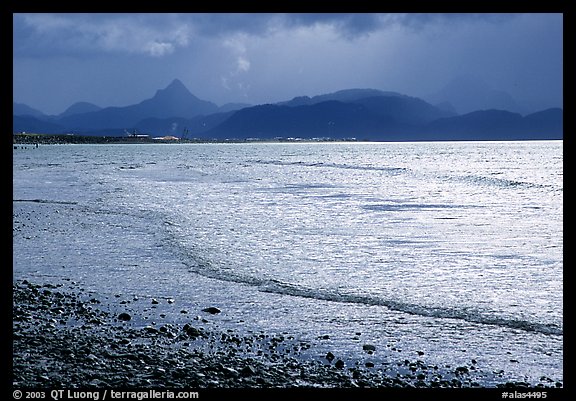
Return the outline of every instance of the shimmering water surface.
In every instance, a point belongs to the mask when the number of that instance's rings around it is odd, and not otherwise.
[[[253,330],[288,332],[311,338],[330,332],[329,349],[352,355],[366,342],[377,344],[382,360],[403,350],[422,350],[429,362],[457,364],[474,359],[488,370],[504,370],[513,378],[537,381],[543,375],[562,381],[563,346],[563,154],[561,141],[533,142],[229,144],[57,145],[13,150],[14,211],[46,210],[41,232],[22,230],[15,234],[14,276],[71,277],[102,293],[164,294],[198,306],[215,304],[224,311],[218,323]],[[30,249],[18,236],[34,235],[41,248]]]

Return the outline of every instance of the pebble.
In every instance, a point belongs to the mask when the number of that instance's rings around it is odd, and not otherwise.
[[[246,377],[255,375],[257,373],[254,367],[247,365],[240,372],[242,376]]]
[[[460,366],[455,369],[455,372],[458,373],[464,374],[469,373],[469,369],[468,368],[464,366]]]
[[[122,321],[130,321],[131,319],[131,315],[127,313],[123,312],[125,313],[121,313],[118,315],[118,319]]]
[[[209,307],[201,310],[204,312],[206,312],[212,314],[216,314],[221,313],[221,310],[215,307]]]

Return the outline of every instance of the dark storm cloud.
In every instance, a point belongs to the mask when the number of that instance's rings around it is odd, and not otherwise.
[[[117,53],[131,53],[158,56],[172,53],[178,47],[186,47],[190,38],[190,26],[180,23],[178,17],[170,14],[48,14],[15,14],[14,19],[14,56],[57,56],[64,55],[79,56],[94,55],[102,52]]]
[[[446,24],[463,23],[480,20],[490,22],[498,23],[515,17],[516,14],[444,13],[433,14],[427,13],[377,14],[369,13],[289,13],[287,14],[201,14],[189,15],[189,21],[199,28],[201,32],[208,34],[222,34],[239,32],[256,35],[264,35],[279,29],[287,29],[320,25],[331,26],[345,37],[349,38],[378,31],[396,25],[400,25],[416,29],[420,29],[433,24]]]
[[[562,14],[347,14],[330,13],[308,14],[265,14],[220,13],[216,14],[14,14],[13,19],[13,80],[14,100],[54,113],[62,111],[76,100],[89,101],[102,106],[120,106],[142,101],[178,77],[198,97],[218,103],[235,102],[259,103],[279,101],[302,95],[315,95],[346,88],[365,87],[395,91],[422,97],[438,91],[455,77],[462,75],[476,76],[492,88],[508,91],[515,98],[532,99],[539,105],[558,106],[562,104],[562,85],[563,23]]]
[[[386,14],[387,23],[394,23],[415,29],[420,29],[432,25],[448,25],[476,22],[501,23],[517,17],[520,14],[494,13],[405,13],[401,14]]]
[[[255,36],[266,36],[281,30],[322,25],[332,27],[342,38],[351,39],[397,25],[419,30],[431,25],[463,23],[478,20],[501,22],[515,16],[506,14],[374,14],[363,13],[357,14],[330,13],[254,14],[230,13],[204,14],[99,14],[15,14],[13,18],[14,26],[14,56],[92,55],[101,52],[120,52],[140,54],[151,56],[162,56],[186,47],[193,41],[209,38],[219,38],[240,33]]]
[[[236,34],[245,34],[255,36],[265,36],[283,29],[293,29],[321,24],[333,26],[347,36],[351,36],[372,31],[381,27],[380,17],[372,14],[263,14],[221,13],[217,14],[15,14],[13,19],[14,23],[14,56],[76,55],[93,54],[100,52],[126,52],[153,55],[169,54],[179,47],[185,47],[192,40],[199,40],[209,38],[221,38]]]
[[[320,25],[328,25],[332,26],[345,37],[351,38],[356,36],[370,33],[383,28],[386,19],[383,15],[375,14],[347,14],[335,13],[333,14],[284,14],[283,21],[286,27],[292,27]]]

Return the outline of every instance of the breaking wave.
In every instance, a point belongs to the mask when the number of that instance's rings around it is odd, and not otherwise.
[[[519,319],[491,315],[484,312],[467,308],[425,306],[388,299],[372,295],[365,295],[345,293],[336,290],[319,288],[312,288],[284,282],[274,279],[262,278],[236,273],[231,270],[214,267],[210,262],[197,260],[199,259],[193,256],[193,263],[188,263],[189,268],[195,273],[209,278],[254,286],[261,292],[272,293],[333,302],[360,304],[372,306],[384,306],[391,310],[419,316],[442,319],[456,319],[478,324],[492,325],[529,332],[534,332],[549,335],[563,336],[563,328],[556,324],[535,322]],[[185,251],[188,257],[192,256],[189,251]]]

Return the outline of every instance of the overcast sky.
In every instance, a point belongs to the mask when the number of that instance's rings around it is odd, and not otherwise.
[[[563,14],[220,14],[13,14],[13,101],[27,104],[48,114],[58,114],[76,101],[87,101],[100,106],[123,106],[141,102],[178,77],[196,97],[221,105],[228,102],[241,102],[255,104],[287,100],[300,95],[314,95],[350,88],[371,88],[401,92],[413,96],[425,97],[439,91],[454,78],[463,75],[474,76],[492,88],[506,91],[518,100],[527,101],[542,107],[563,107]]]

